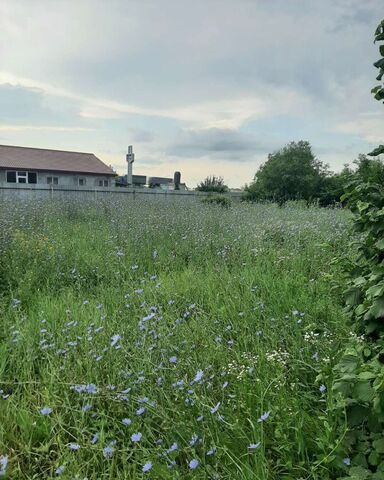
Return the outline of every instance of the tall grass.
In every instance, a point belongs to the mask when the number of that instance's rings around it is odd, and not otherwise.
[[[346,253],[349,230],[349,215],[342,211],[286,206],[238,204],[227,209],[192,201],[93,201],[85,204],[64,200],[60,202],[23,202],[3,203],[0,213],[0,393],[0,455],[9,457],[6,475],[13,479],[75,478],[104,479],[328,479],[345,466],[332,464],[332,453],[339,443],[333,432],[332,393],[325,387],[342,344],[350,334],[344,320],[338,289],[333,287],[341,277],[334,259]]]

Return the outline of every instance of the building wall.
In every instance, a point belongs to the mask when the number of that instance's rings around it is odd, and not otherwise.
[[[100,180],[104,182],[104,180],[108,181],[108,187],[114,187],[115,183],[114,177],[101,175],[81,174],[64,173],[44,171],[39,171],[37,174],[37,183],[29,186],[38,185],[48,185],[47,177],[58,177],[58,185],[53,186],[59,187],[64,186],[62,187],[96,188],[94,187],[102,188],[99,184]],[[0,187],[5,186],[3,187],[21,185],[25,186],[25,184],[15,184],[6,182],[6,170],[0,170]],[[79,186],[79,179],[81,178],[85,179],[85,184],[83,187]]]

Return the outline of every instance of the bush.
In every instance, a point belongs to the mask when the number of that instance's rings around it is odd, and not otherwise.
[[[210,196],[206,198],[205,198],[201,201],[206,204],[214,204],[219,205],[223,207],[228,208],[231,206],[231,202],[230,198],[222,196],[216,195],[218,196]]]

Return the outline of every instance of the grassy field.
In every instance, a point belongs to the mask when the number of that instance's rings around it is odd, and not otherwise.
[[[340,289],[334,287],[342,276],[334,259],[348,254],[349,216],[345,211],[310,208],[292,204],[282,208],[272,205],[235,205],[227,209],[191,201],[95,201],[85,204],[73,202],[31,202],[3,203],[0,207],[0,448],[0,473],[11,479],[79,478],[98,479],[329,479],[348,467],[333,460],[340,440],[336,435],[329,385],[331,370],[343,345],[350,334],[343,315]]]

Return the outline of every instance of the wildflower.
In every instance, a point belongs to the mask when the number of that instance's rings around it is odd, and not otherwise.
[[[146,462],[148,463],[145,463],[142,469],[142,470],[144,473],[149,472],[152,468],[152,463],[150,462]]]
[[[199,422],[203,421],[204,420],[204,416],[200,415],[202,416],[197,417],[196,421],[197,420]]]
[[[142,437],[142,433],[138,432],[133,434],[132,434],[131,438],[132,442],[138,442],[140,441]]]
[[[319,388],[320,393],[324,393],[326,390],[326,386],[323,384],[321,384]]]
[[[347,457],[343,459],[343,464],[347,465],[345,466],[349,466],[351,465],[351,461],[349,457]]]
[[[189,463],[189,468],[192,470],[196,469],[198,466],[199,465],[199,461],[196,459],[192,459]]]
[[[217,451],[216,447],[212,447],[207,453],[206,455],[209,456],[215,455]]]
[[[213,414],[217,412],[219,408],[221,403],[219,402],[212,408],[211,409],[211,413]]]
[[[65,469],[64,465],[62,465],[58,467],[55,471],[56,475],[61,475]]]
[[[176,356],[172,356],[169,358],[169,362],[171,363],[175,363],[177,362],[177,358]]]
[[[111,347],[113,347],[118,343],[121,338],[121,336],[117,334],[116,334],[111,337]]]
[[[173,469],[176,465],[176,461],[174,460],[172,461],[167,465],[168,469]]]
[[[40,411],[41,414],[45,416],[47,416],[51,414],[52,412],[52,408],[45,406],[47,407],[43,407]]]
[[[75,443],[69,443],[68,447],[72,450],[75,451],[79,450],[81,448],[79,444]]]
[[[203,370],[198,370],[193,381],[194,382],[199,382],[202,378],[204,373]]]
[[[260,442],[256,443],[251,443],[248,447],[249,450],[254,450],[258,448],[259,448],[260,444]]]
[[[0,476],[5,476],[6,471],[8,463],[8,456],[5,456],[1,455],[0,458]]]
[[[123,424],[127,426],[131,425],[132,421],[128,418],[123,418],[122,421]]]
[[[178,445],[175,441],[169,448],[167,451],[169,453],[170,453],[177,450],[178,449]]]
[[[263,413],[258,420],[259,423],[263,422],[268,419],[269,415],[270,415],[270,411],[266,411],[268,412]]]
[[[142,415],[145,411],[145,408],[144,407],[140,407],[140,408],[136,410],[136,414],[138,415]]]
[[[198,436],[194,434],[191,439],[189,443],[192,446],[194,446],[198,440]]]
[[[97,388],[95,384],[89,384],[85,386],[85,389],[86,393],[96,394],[97,392]]]
[[[92,444],[96,444],[98,442],[99,438],[99,434],[97,433],[95,433],[92,438],[91,441]]]
[[[92,407],[92,405],[91,404],[87,404],[82,407],[82,411],[87,412],[85,411],[89,411]]]
[[[114,450],[114,449],[111,445],[107,446],[103,449],[103,454],[106,459],[110,459],[112,457]]]

